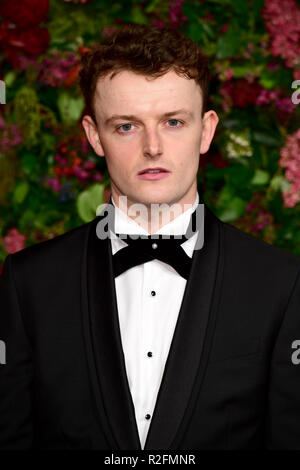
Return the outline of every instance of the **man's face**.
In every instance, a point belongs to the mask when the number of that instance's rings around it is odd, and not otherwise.
[[[136,74],[130,71],[120,71],[112,80],[107,76],[98,80],[94,100],[97,126],[89,116],[85,116],[82,122],[89,141],[99,156],[105,155],[110,176],[113,199],[118,202],[118,196],[126,195],[128,204],[141,203],[148,205],[152,203],[182,204],[193,204],[197,189],[197,175],[200,153],[205,153],[208,149],[218,122],[218,117],[214,111],[208,111],[201,120],[202,100],[200,86],[194,81],[177,75],[174,71],[170,71],[161,77],[149,80],[145,76]],[[155,179],[138,175],[143,169],[161,167],[169,172],[162,174],[163,178]]]

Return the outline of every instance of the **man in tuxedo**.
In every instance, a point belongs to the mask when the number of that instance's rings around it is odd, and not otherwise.
[[[53,239],[27,248],[6,258],[0,284],[0,338],[6,346],[5,363],[0,364],[0,448],[13,449],[44,448],[123,450],[270,449],[300,449],[300,260],[295,256],[255,238],[218,219],[203,202],[197,179],[199,157],[208,150],[218,122],[216,111],[206,110],[208,66],[197,45],[174,30],[132,25],[107,38],[84,58],[79,81],[88,105],[82,121],[88,139],[98,157],[105,156],[111,180],[111,199],[92,221]],[[171,219],[165,224],[158,215],[157,206],[182,208],[178,215],[166,210]],[[105,236],[101,225],[108,213],[113,219]],[[142,213],[137,219],[136,204]]]

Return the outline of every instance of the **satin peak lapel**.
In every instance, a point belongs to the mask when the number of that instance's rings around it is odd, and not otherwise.
[[[87,358],[90,370],[90,375],[100,419],[100,426],[103,428],[112,449],[128,450],[141,449],[135,417],[133,403],[128,383],[119,325],[115,287],[112,268],[112,258],[110,242],[108,238],[102,240],[97,237],[96,229],[97,223],[105,216],[104,212],[91,222],[84,253],[82,275],[82,298],[83,324],[86,344]]]
[[[144,450],[173,450],[178,448],[193,411],[193,405],[199,393],[205,368],[206,360],[214,329],[217,303],[222,276],[223,257],[221,256],[222,250],[220,246],[221,232],[220,222],[204,204],[204,244],[202,248],[194,251],[190,274],[187,282],[178,318],[164,372]]]

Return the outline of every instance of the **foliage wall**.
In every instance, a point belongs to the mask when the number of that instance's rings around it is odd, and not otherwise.
[[[0,269],[7,254],[58,235],[94,218],[96,206],[109,199],[110,183],[105,161],[96,156],[87,141],[80,123],[84,105],[77,81],[81,55],[92,45],[124,24],[130,22],[177,28],[199,43],[211,60],[212,81],[210,87],[210,107],[218,113],[220,120],[210,151],[201,157],[199,175],[205,201],[220,219],[268,242],[300,255],[300,96],[300,6],[298,0],[178,0],[128,1],[85,0],[1,0],[0,5],[0,78],[6,84],[6,104],[0,104]]]

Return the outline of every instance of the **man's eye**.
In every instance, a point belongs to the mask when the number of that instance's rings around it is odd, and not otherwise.
[[[125,130],[125,134],[128,130],[132,130],[127,128],[129,127],[126,128],[126,126],[132,126],[132,124],[130,123],[126,123],[128,124],[124,124],[118,127],[117,126],[117,130],[122,129],[124,132]]]
[[[120,130],[121,133],[127,133],[131,130],[130,126],[134,126],[130,123],[126,123],[126,124],[121,125],[117,127],[118,132]],[[168,122],[173,124],[169,127],[182,127],[177,123],[182,124],[183,124],[182,122],[176,119],[170,119],[166,122]],[[176,125],[173,125],[174,124]]]
[[[178,123],[182,124],[182,122],[176,119],[169,119],[168,122],[173,122],[174,123],[175,121],[175,124]],[[171,125],[171,127],[179,127],[181,126],[175,125]]]

